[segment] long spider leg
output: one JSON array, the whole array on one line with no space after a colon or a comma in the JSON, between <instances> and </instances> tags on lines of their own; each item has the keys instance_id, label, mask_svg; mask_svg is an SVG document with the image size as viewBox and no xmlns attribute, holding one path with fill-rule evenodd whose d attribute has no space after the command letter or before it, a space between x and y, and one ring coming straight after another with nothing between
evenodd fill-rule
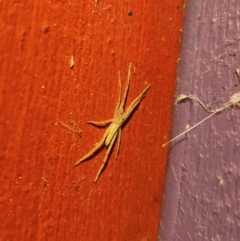
<instances>
[{"instance_id":1,"label":"long spider leg","mask_svg":"<svg viewBox=\"0 0 240 241\"><path fill-rule=\"evenodd\" d=\"M95 178L94 182L95 182L97 181L99 176L104 168L107 162L108 158L109 155L112 149L113 145L115 142L117 135L117 133L116 133L107 149L107 151L104 158L103 162Z\"/></svg>"},{"instance_id":2,"label":"long spider leg","mask_svg":"<svg viewBox=\"0 0 240 241\"><path fill-rule=\"evenodd\" d=\"M139 96L134 99L131 103L129 107L127 109L123 116L123 122L128 118L131 113L135 110L140 103L143 98L144 98L147 91L150 87L150 85L148 85L139 95Z\"/></svg>"},{"instance_id":3,"label":"long spider leg","mask_svg":"<svg viewBox=\"0 0 240 241\"><path fill-rule=\"evenodd\" d=\"M108 128L105 133L101 140L94 146L94 148L83 157L78 161L74 164L77 165L78 165L83 161L84 161L92 156L105 144L105 140L108 134L109 134L110 128Z\"/></svg>"},{"instance_id":4,"label":"long spider leg","mask_svg":"<svg viewBox=\"0 0 240 241\"><path fill-rule=\"evenodd\" d=\"M131 72L131 62L129 65L128 74L127 81L125 89L121 103L119 107L119 108L123 113L123 110L127 96L129 87Z\"/></svg>"},{"instance_id":5,"label":"long spider leg","mask_svg":"<svg viewBox=\"0 0 240 241\"><path fill-rule=\"evenodd\" d=\"M110 120L100 121L87 121L88 124L91 124L98 127L104 127L110 124L112 124L110 123L114 120L112 119L108 119Z\"/></svg>"},{"instance_id":6,"label":"long spider leg","mask_svg":"<svg viewBox=\"0 0 240 241\"><path fill-rule=\"evenodd\" d=\"M120 70L118 73L118 83L119 89L118 100L114 114L114 116L117 116L118 110L119 112L119 108L121 101L121 83Z\"/></svg>"}]
</instances>

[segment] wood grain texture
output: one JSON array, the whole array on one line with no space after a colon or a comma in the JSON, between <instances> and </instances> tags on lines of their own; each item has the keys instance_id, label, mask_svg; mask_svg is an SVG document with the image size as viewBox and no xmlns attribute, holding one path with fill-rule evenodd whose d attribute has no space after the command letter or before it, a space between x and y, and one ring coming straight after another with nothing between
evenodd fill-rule
<instances>
[{"instance_id":1,"label":"wood grain texture","mask_svg":"<svg viewBox=\"0 0 240 241\"><path fill-rule=\"evenodd\" d=\"M187 135L172 143L169 150L169 159L166 177L166 181L162 211L162 219L160 227L159 240L165 241L188 240L239 240L240 234L240 164L239 160L240 154L240 124L239 126L240 116L239 108L235 107L222 112L208 120ZM229 100L232 95L240 91L239 78L234 70L240 66L240 14L240 1L209 1L205 0L199 1L188 0L186 4L181 55L176 96L183 94L194 94L212 110L220 107ZM184 131L187 125L192 126L204 118L209 114L197 103L189 101L176 105L174 115L172 133L173 137Z\"/></svg>"},{"instance_id":2,"label":"wood grain texture","mask_svg":"<svg viewBox=\"0 0 240 241\"><path fill-rule=\"evenodd\" d=\"M159 219L166 160L166 149L161 148L161 144L169 137L171 114L183 10L183 0L173 1L111 1L99 0L97 8L94 1L34 1L30 0L18 1L10 0L0 2L0 114L0 195L0 240L81 240L85 241L98 240L156 240ZM125 85L129 61L134 67L126 107L150 83L151 88L142 102L123 129L119 156L115 160L115 150L111 155L108 165L96 184L93 181L105 155L105 150L100 151L94 158L75 168L74 163L87 153L102 136L105 131L86 124L87 120L102 120L112 118L118 96L117 72L121 70L123 87ZM62 126L60 121L70 126L74 131ZM77 132L81 130L82 134L81 139Z\"/></svg>"}]
</instances>

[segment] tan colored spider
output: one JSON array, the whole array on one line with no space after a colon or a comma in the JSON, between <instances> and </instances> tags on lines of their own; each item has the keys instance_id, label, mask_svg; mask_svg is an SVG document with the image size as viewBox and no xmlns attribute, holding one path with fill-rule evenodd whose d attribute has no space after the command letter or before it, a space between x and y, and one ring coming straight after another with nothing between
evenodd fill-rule
<instances>
[{"instance_id":1,"label":"tan colored spider","mask_svg":"<svg viewBox=\"0 0 240 241\"><path fill-rule=\"evenodd\" d=\"M149 85L141 92L139 96L135 98L124 113L123 110L127 96L129 87L131 71L131 62L129 65L127 81L122 101L121 100L121 88L120 71L118 79L119 83L119 89L120 89L119 93L118 102L114 114L114 118L109 120L97 122L98 121L87 121L87 123L92 124L99 127L103 127L109 125L106 131L101 140L97 143L93 149L78 161L74 164L77 165L94 155L97 151L105 145L107 149L107 151L102 164L98 172L94 181L95 182L97 181L99 176L104 168L107 162L109 154L110 154L116 139L118 136L118 147L116 156L118 155L120 143L121 135L121 129L123 124L129 117L138 106L145 95L147 91L151 86Z\"/></svg>"}]
</instances>

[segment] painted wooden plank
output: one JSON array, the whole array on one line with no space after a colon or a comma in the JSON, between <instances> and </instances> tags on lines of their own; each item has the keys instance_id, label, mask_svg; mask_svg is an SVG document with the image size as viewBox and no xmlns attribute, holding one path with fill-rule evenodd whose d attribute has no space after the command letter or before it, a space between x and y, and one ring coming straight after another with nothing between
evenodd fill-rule
<instances>
[{"instance_id":1,"label":"painted wooden plank","mask_svg":"<svg viewBox=\"0 0 240 241\"><path fill-rule=\"evenodd\" d=\"M239 107L234 107L214 116L186 135L170 144L169 151L169 158L166 179L161 222L159 232L159 240L165 241L180 240L239 240L240 236L240 127L240 114ZM181 94L192 94L196 96L211 109L219 108L225 104L234 93L240 92L239 77L235 72L240 65L240 1L232 1L216 0L210 1L206 0L198 1L188 0L186 4L181 56L179 64L176 98ZM204 118L209 114L197 103L193 101L186 101L175 106L171 136L174 137L185 130L186 126L192 126Z\"/></svg>"},{"instance_id":2,"label":"painted wooden plank","mask_svg":"<svg viewBox=\"0 0 240 241\"><path fill-rule=\"evenodd\" d=\"M167 151L160 146L169 136L175 81L183 12L183 0L173 1L140 1L136 0L116 1L95 0L50 1L10 0L0 3L0 152L0 199L0 240L81 240L85 241L106 240L156 240L157 236ZM97 182L93 182L105 154L105 148L90 160L75 168L74 163L89 151L102 137L104 130L95 128L87 124L87 120L102 120L112 118L118 97L118 71L121 71L122 86L125 86L129 61L133 64L132 76L126 106L150 83L151 88L137 110L133 114L123 129L119 155L115 160L116 148L114 149L107 166Z\"/></svg>"}]
</instances>

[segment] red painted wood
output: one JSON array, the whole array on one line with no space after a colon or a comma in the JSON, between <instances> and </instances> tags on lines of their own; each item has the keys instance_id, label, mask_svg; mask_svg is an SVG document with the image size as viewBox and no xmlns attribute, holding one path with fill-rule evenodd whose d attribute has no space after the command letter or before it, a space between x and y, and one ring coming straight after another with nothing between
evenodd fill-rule
<instances>
[{"instance_id":1,"label":"red painted wood","mask_svg":"<svg viewBox=\"0 0 240 241\"><path fill-rule=\"evenodd\" d=\"M0 55L0 167L1 172L0 233L0 240L156 240L159 219L166 160L166 149L161 149L161 144L166 141L169 134L181 26L183 10L183 1L109 1L100 0L96 8L94 0L65 2L53 1L33 1L27 0L19 2L9 0L1 3L0 14L1 22ZM146 84L151 84L150 90L123 130L119 156L115 160L115 149L112 154L107 167L96 184L93 181L105 155L105 149L90 160L75 168L74 163L93 147L102 137L104 130L86 124L86 120L101 120L112 118L117 101L118 91L117 72L121 70L123 87L125 85L129 61L133 63L134 69L132 76L127 105L145 88ZM82 130L82 137L59 124L59 120L74 127L76 131ZM70 61L73 57L75 66L70 68Z\"/></svg>"}]
</instances>

